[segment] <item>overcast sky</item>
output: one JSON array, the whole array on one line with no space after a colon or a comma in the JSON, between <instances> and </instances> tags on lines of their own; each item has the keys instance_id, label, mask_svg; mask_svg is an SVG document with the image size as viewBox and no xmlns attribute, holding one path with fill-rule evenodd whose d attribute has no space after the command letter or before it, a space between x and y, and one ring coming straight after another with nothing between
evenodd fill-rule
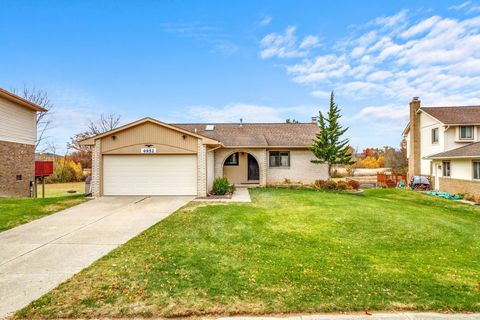
<instances>
[{"instance_id":1,"label":"overcast sky","mask_svg":"<svg viewBox=\"0 0 480 320\"><path fill-rule=\"evenodd\" d=\"M86 121L103 113L121 113L124 123L148 116L167 122L235 122L242 118L247 122L281 122L290 117L305 122L327 107L329 91L335 90L338 102L344 112L343 123L351 128L347 133L353 147L399 145L408 114L408 103L413 96L419 96L424 106L480 104L480 3L475 1L264 1L46 1L0 0L0 86L6 89L21 88L25 85L47 90L54 104L54 127L50 132L60 150L64 147L69 137L85 128Z\"/></svg>"}]
</instances>

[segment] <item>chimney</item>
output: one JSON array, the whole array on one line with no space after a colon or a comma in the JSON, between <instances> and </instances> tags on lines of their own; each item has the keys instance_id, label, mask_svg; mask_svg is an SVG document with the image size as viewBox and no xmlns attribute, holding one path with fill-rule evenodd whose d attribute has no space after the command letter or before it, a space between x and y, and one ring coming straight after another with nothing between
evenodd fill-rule
<instances>
[{"instance_id":1,"label":"chimney","mask_svg":"<svg viewBox=\"0 0 480 320\"><path fill-rule=\"evenodd\" d=\"M420 129L420 115L418 112L420 108L421 102L418 97L413 97L409 107L410 119L409 142L409 154L408 165L409 177L421 175L421 152Z\"/></svg>"},{"instance_id":2,"label":"chimney","mask_svg":"<svg viewBox=\"0 0 480 320\"><path fill-rule=\"evenodd\" d=\"M316 116L312 116L311 119L311 123L317 123L318 119L318 117Z\"/></svg>"},{"instance_id":3,"label":"chimney","mask_svg":"<svg viewBox=\"0 0 480 320\"><path fill-rule=\"evenodd\" d=\"M239 126L242 127L243 127L243 118L240 118L240 122Z\"/></svg>"}]
</instances>

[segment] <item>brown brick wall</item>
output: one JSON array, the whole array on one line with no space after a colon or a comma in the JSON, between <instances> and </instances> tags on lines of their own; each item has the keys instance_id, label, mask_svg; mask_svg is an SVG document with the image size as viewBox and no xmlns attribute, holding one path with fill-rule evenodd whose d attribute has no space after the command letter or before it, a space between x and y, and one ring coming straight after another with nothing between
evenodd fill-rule
<instances>
[{"instance_id":1,"label":"brown brick wall","mask_svg":"<svg viewBox=\"0 0 480 320\"><path fill-rule=\"evenodd\" d=\"M409 172L409 177L421 175L421 153L420 146L421 148L420 137L420 115L416 112L419 110L421 101L417 98L413 98L411 102L409 107L410 117L410 126L409 157L408 162Z\"/></svg>"},{"instance_id":2,"label":"brown brick wall","mask_svg":"<svg viewBox=\"0 0 480 320\"><path fill-rule=\"evenodd\" d=\"M480 196L480 181L468 180L454 179L446 177L439 177L439 190L455 194L467 194L471 195Z\"/></svg>"},{"instance_id":3,"label":"brown brick wall","mask_svg":"<svg viewBox=\"0 0 480 320\"><path fill-rule=\"evenodd\" d=\"M34 145L22 144L4 141L0 141L0 196L15 197L30 197L30 181L34 181L35 154ZM21 175L22 179L17 181L17 175Z\"/></svg>"}]
</instances>

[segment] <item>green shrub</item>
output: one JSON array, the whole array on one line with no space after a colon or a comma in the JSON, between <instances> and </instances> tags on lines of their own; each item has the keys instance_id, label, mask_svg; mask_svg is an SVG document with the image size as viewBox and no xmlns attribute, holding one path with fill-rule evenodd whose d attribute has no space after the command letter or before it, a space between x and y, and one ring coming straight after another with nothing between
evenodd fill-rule
<instances>
[{"instance_id":1,"label":"green shrub","mask_svg":"<svg viewBox=\"0 0 480 320\"><path fill-rule=\"evenodd\" d=\"M212 193L216 195L224 195L231 190L231 188L228 179L225 177L217 177L213 182Z\"/></svg>"}]
</instances>

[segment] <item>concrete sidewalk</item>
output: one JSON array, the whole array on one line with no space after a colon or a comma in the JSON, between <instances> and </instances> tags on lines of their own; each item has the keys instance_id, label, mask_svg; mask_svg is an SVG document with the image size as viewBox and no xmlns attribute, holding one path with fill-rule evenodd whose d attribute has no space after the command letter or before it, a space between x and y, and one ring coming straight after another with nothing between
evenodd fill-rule
<instances>
[{"instance_id":1,"label":"concrete sidewalk","mask_svg":"<svg viewBox=\"0 0 480 320\"><path fill-rule=\"evenodd\" d=\"M231 202L244 202L248 203L252 201L251 200L248 188L246 187L237 187L234 192L231 199Z\"/></svg>"},{"instance_id":2,"label":"concrete sidewalk","mask_svg":"<svg viewBox=\"0 0 480 320\"><path fill-rule=\"evenodd\" d=\"M187 196L167 196L163 197L103 197L65 210L4 232L0 234L0 320L38 298L83 269L115 248L166 217L173 212L194 198Z\"/></svg>"},{"instance_id":3,"label":"concrete sidewalk","mask_svg":"<svg viewBox=\"0 0 480 320\"><path fill-rule=\"evenodd\" d=\"M300 315L281 317L283 316L274 316L270 317L266 316L249 316L227 317L215 318L219 320L368 320L366 319L373 320L377 319L386 320L432 320L436 319L441 320L454 320L458 319L469 320L480 320L480 313L464 314L456 313L458 314L430 313L403 312L397 313L373 313L371 314L352 314L348 315L324 314Z\"/></svg>"}]
</instances>

